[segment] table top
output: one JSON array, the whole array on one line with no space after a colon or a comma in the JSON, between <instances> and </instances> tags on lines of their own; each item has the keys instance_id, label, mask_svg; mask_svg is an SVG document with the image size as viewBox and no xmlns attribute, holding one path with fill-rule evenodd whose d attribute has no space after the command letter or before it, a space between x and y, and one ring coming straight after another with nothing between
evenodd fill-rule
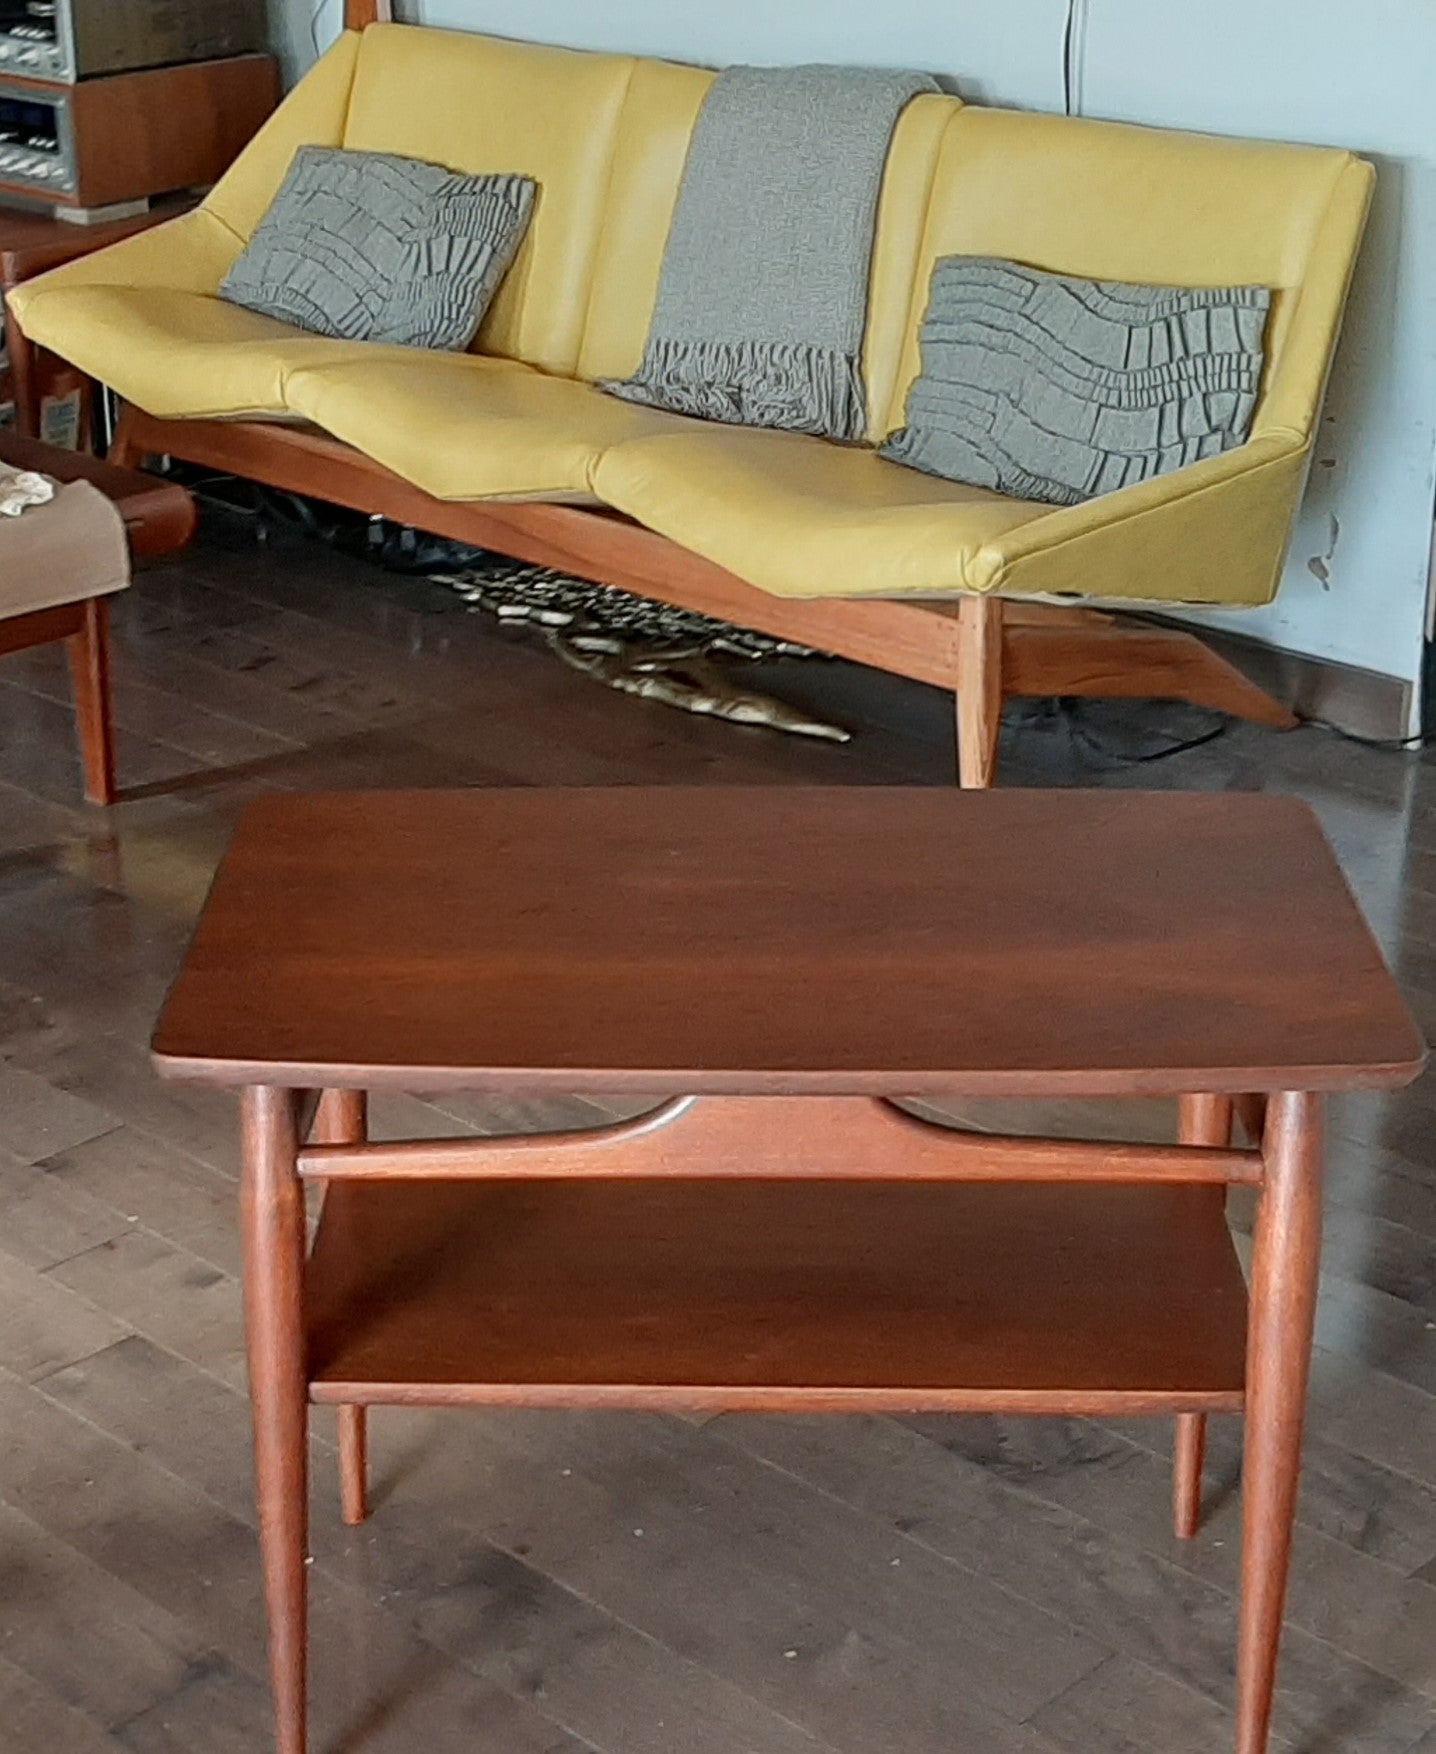
<instances>
[{"instance_id":1,"label":"table top","mask_svg":"<svg viewBox=\"0 0 1436 1754\"><path fill-rule=\"evenodd\" d=\"M84 452L65 449L11 432L0 432L0 462L17 468L42 472L62 482L87 480L115 503L125 522L135 557L144 558L169 553L183 547L194 533L197 513L192 495L181 485L137 470L112 465Z\"/></svg>"},{"instance_id":2,"label":"table top","mask_svg":"<svg viewBox=\"0 0 1436 1754\"><path fill-rule=\"evenodd\" d=\"M523 1091L1090 1095L1375 1087L1406 1083L1420 1071L1425 1050L1314 817L1303 804L1254 794L854 789L504 790L270 796L244 815L154 1039L161 1073L228 1084Z\"/></svg>"}]
</instances>

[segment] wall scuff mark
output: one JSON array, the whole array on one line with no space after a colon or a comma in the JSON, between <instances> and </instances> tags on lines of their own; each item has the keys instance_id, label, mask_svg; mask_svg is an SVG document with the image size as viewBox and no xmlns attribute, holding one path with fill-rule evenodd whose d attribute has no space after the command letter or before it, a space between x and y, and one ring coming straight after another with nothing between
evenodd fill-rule
<instances>
[{"instance_id":1,"label":"wall scuff mark","mask_svg":"<svg viewBox=\"0 0 1436 1754\"><path fill-rule=\"evenodd\" d=\"M1334 513L1329 520L1329 541L1324 553L1313 557L1307 562L1308 569L1317 579L1324 590L1329 590L1331 585L1331 564L1340 539L1341 527L1339 518Z\"/></svg>"}]
</instances>

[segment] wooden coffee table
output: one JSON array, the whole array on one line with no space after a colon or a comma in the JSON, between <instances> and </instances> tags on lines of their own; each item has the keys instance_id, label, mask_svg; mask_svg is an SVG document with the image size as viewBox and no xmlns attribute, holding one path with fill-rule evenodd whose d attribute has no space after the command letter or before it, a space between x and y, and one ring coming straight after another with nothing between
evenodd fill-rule
<instances>
[{"instance_id":1,"label":"wooden coffee table","mask_svg":"<svg viewBox=\"0 0 1436 1754\"><path fill-rule=\"evenodd\" d=\"M271 797L244 817L154 1038L162 1074L242 1088L246 1309L261 1528L280 1754L304 1749L307 1403L339 1405L345 1516L364 1517L364 1415L368 1404L1162 1415L1178 1418L1177 1528L1196 1526L1205 1414L1244 1410L1246 1442L1237 1750L1266 1749L1296 1488L1319 1251L1322 1099L1326 1091L1400 1086L1419 1072L1425 1050L1310 812L1293 802L1250 796L853 790L510 791ZM602 1092L663 1099L646 1119L572 1136L366 1143L365 1091L454 1089L531 1094ZM1180 1096L1184 1144L1159 1146L953 1133L892 1106L901 1097L1152 1095ZM1222 1193L1233 1182L1260 1189L1249 1302L1224 1219ZM303 1182L327 1186L317 1237L307 1253ZM1259 1144L1231 1144L1233 1108Z\"/></svg>"}]
</instances>

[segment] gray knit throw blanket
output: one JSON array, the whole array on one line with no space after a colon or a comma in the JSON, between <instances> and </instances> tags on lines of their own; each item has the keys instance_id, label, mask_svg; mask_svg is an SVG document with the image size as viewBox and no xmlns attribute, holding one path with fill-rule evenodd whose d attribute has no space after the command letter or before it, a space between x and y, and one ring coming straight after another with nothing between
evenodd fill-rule
<instances>
[{"instance_id":1,"label":"gray knit throw blanket","mask_svg":"<svg viewBox=\"0 0 1436 1754\"><path fill-rule=\"evenodd\" d=\"M710 89L696 123L667 243L649 338L636 376L601 387L628 400L731 424L776 427L848 441L864 436L867 409L861 359L876 212L888 149L899 114L914 95L937 88L924 74L825 66L760 68L740 66L723 71Z\"/></svg>"}]
</instances>

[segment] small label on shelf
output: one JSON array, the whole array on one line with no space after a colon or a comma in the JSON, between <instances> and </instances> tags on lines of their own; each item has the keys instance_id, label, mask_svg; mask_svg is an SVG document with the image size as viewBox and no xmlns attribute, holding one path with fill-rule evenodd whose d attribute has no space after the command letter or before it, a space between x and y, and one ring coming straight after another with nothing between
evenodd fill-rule
<instances>
[{"instance_id":1,"label":"small label on shelf","mask_svg":"<svg viewBox=\"0 0 1436 1754\"><path fill-rule=\"evenodd\" d=\"M79 449L83 397L82 390L77 387L62 394L45 397L41 405L40 436L42 441L62 449L75 450Z\"/></svg>"}]
</instances>

